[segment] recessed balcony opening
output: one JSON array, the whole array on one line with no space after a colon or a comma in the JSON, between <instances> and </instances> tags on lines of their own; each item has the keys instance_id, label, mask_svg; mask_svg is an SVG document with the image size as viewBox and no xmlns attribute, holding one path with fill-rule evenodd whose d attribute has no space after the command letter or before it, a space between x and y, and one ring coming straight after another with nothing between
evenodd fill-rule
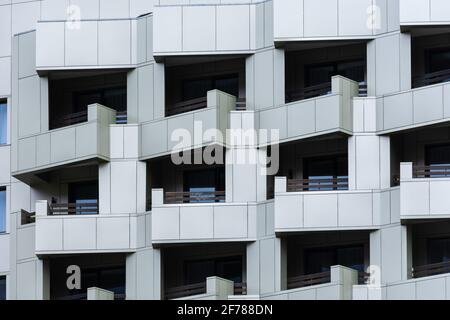
<instances>
[{"instance_id":1,"label":"recessed balcony opening","mask_svg":"<svg viewBox=\"0 0 450 320\"><path fill-rule=\"evenodd\" d=\"M170 157L163 158L149 161L147 165L148 179L147 183L151 186L151 189L164 189L164 204L191 204L214 203L225 202L225 167L223 163L221 164L187 164L177 165L173 163ZM192 154L192 163L194 163L194 155ZM150 197L150 192L147 192L148 198Z\"/></svg>"},{"instance_id":2,"label":"recessed balcony opening","mask_svg":"<svg viewBox=\"0 0 450 320\"><path fill-rule=\"evenodd\" d=\"M166 64L165 76L166 82L166 116L171 116L205 108L207 107L207 92L216 89L231 95L237 98L236 110L245 110L245 58L237 58L235 57L227 59L209 58L205 57L203 58L169 59Z\"/></svg>"},{"instance_id":3,"label":"recessed balcony opening","mask_svg":"<svg viewBox=\"0 0 450 320\"><path fill-rule=\"evenodd\" d=\"M93 215L99 213L99 194L98 171L98 165L91 163L84 166L74 165L47 172L40 175L41 179L47 182L44 184L38 184L33 187L38 191L42 188L42 193L48 195L49 205L48 211L49 215ZM52 186L49 193L48 185Z\"/></svg>"},{"instance_id":4,"label":"recessed balcony opening","mask_svg":"<svg viewBox=\"0 0 450 320\"><path fill-rule=\"evenodd\" d=\"M114 298L117 300L125 300L125 273L126 275L125 262L126 258L124 254L86 254L84 255L76 255L56 257L50 258L48 262L50 266L50 300L87 300L87 288L95 287L114 292ZM67 287L67 279L73 272L67 274L69 266L78 266L80 269L80 280L81 289Z\"/></svg>"},{"instance_id":5,"label":"recessed balcony opening","mask_svg":"<svg viewBox=\"0 0 450 320\"><path fill-rule=\"evenodd\" d=\"M357 44L348 44L337 46L331 45L324 47L315 47L312 45L305 47L300 50L296 47L288 48L285 55L285 91L286 103L293 102L330 94L332 90L331 85L331 80L333 76L339 75L355 81L359 83L359 92L360 96L367 96L366 47L366 43L359 43Z\"/></svg>"},{"instance_id":6,"label":"recessed balcony opening","mask_svg":"<svg viewBox=\"0 0 450 320\"><path fill-rule=\"evenodd\" d=\"M358 283L365 284L368 278L366 271L369 266L369 232L365 231L347 231L343 232L332 232L312 233L289 236L281 240L287 242L286 247L287 278L286 283L286 290L305 287L327 283L331 282L330 275L331 266L341 266L350 268L358 272Z\"/></svg>"},{"instance_id":7,"label":"recessed balcony opening","mask_svg":"<svg viewBox=\"0 0 450 320\"><path fill-rule=\"evenodd\" d=\"M332 135L324 137L316 138L284 144L280 146L280 167L277 176L287 177L287 192L294 192L323 191L348 190L348 139L340 135ZM274 176L268 176L268 195L273 194Z\"/></svg>"},{"instance_id":8,"label":"recessed balcony opening","mask_svg":"<svg viewBox=\"0 0 450 320\"><path fill-rule=\"evenodd\" d=\"M246 295L246 248L245 244L208 244L179 246L177 247L163 248L163 295L164 299L174 299L196 295L205 294L207 290L207 283L206 279L209 277L219 277L228 280L233 281L234 285L233 295Z\"/></svg>"},{"instance_id":9,"label":"recessed balcony opening","mask_svg":"<svg viewBox=\"0 0 450 320\"><path fill-rule=\"evenodd\" d=\"M0 98L0 145L4 145L8 143L7 138L8 127L7 112L7 101L5 100L1 100Z\"/></svg>"},{"instance_id":10,"label":"recessed balcony opening","mask_svg":"<svg viewBox=\"0 0 450 320\"><path fill-rule=\"evenodd\" d=\"M420 278L450 273L450 221L441 220L443 221L430 222L426 222L408 225L408 228L412 228L412 260L413 266L411 274L413 278Z\"/></svg>"},{"instance_id":11,"label":"recessed balcony opening","mask_svg":"<svg viewBox=\"0 0 450 320\"><path fill-rule=\"evenodd\" d=\"M438 29L413 33L411 45L412 47L412 84L413 88L417 88L450 81L450 28L440 28Z\"/></svg>"},{"instance_id":12,"label":"recessed balcony opening","mask_svg":"<svg viewBox=\"0 0 450 320\"><path fill-rule=\"evenodd\" d=\"M116 111L116 124L122 124L127 123L127 76L126 72L62 72L49 75L49 126L50 130L68 126L88 121L88 105L95 104L101 104Z\"/></svg>"},{"instance_id":13,"label":"recessed balcony opening","mask_svg":"<svg viewBox=\"0 0 450 320\"><path fill-rule=\"evenodd\" d=\"M441 178L450 177L450 127L446 126L437 126L394 135L391 138L391 175L392 186L397 186L400 182L400 162L413 162L413 178Z\"/></svg>"}]
</instances>

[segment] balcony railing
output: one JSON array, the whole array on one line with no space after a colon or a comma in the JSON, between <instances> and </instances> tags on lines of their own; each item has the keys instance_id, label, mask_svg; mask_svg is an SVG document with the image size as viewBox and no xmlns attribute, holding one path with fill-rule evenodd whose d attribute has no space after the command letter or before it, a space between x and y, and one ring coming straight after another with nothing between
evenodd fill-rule
<instances>
[{"instance_id":1,"label":"balcony railing","mask_svg":"<svg viewBox=\"0 0 450 320\"><path fill-rule=\"evenodd\" d=\"M202 294L205 294L207 290L207 285L205 281L201 283L181 286L171 288L166 290L165 295L166 300L174 299ZM244 282L240 283L234 283L234 295L247 295L247 284Z\"/></svg>"},{"instance_id":2,"label":"balcony railing","mask_svg":"<svg viewBox=\"0 0 450 320\"><path fill-rule=\"evenodd\" d=\"M306 87L300 90L287 92L286 95L286 103L289 103L317 97L330 94L332 93L332 82L328 82L322 84ZM362 97L367 96L367 82L359 82L359 96Z\"/></svg>"},{"instance_id":3,"label":"balcony railing","mask_svg":"<svg viewBox=\"0 0 450 320\"><path fill-rule=\"evenodd\" d=\"M438 263L421 266L413 267L412 270L412 274L413 278L418 278L436 275L448 273L450 273L450 261L439 263Z\"/></svg>"},{"instance_id":4,"label":"balcony railing","mask_svg":"<svg viewBox=\"0 0 450 320\"><path fill-rule=\"evenodd\" d=\"M51 121L51 128L53 129L60 128L72 125L81 123L89 121L88 120L88 114L87 110L79 112L73 113L71 113L63 116L57 119Z\"/></svg>"},{"instance_id":5,"label":"balcony railing","mask_svg":"<svg viewBox=\"0 0 450 320\"><path fill-rule=\"evenodd\" d=\"M98 214L99 210L98 201L87 203L55 203L49 205L49 215L55 216L60 215L91 215Z\"/></svg>"},{"instance_id":6,"label":"balcony railing","mask_svg":"<svg viewBox=\"0 0 450 320\"><path fill-rule=\"evenodd\" d=\"M348 190L349 185L348 184L348 178L332 178L328 179L303 179L287 180L287 191L290 192L319 191L342 190Z\"/></svg>"},{"instance_id":7,"label":"balcony railing","mask_svg":"<svg viewBox=\"0 0 450 320\"><path fill-rule=\"evenodd\" d=\"M127 124L127 111L120 111L116 112L116 119L115 123L118 124Z\"/></svg>"},{"instance_id":8,"label":"balcony railing","mask_svg":"<svg viewBox=\"0 0 450 320\"><path fill-rule=\"evenodd\" d=\"M331 281L331 273L332 272L329 271L325 272L312 274L293 277L287 279L287 289L294 289L299 288L328 283Z\"/></svg>"},{"instance_id":9,"label":"balcony railing","mask_svg":"<svg viewBox=\"0 0 450 320\"><path fill-rule=\"evenodd\" d=\"M245 111L246 109L246 99L244 98L238 98L236 102L236 111Z\"/></svg>"},{"instance_id":10,"label":"balcony railing","mask_svg":"<svg viewBox=\"0 0 450 320\"><path fill-rule=\"evenodd\" d=\"M434 165L430 166L415 166L413 170L414 176L416 178L437 178L450 177L450 165Z\"/></svg>"},{"instance_id":11,"label":"balcony railing","mask_svg":"<svg viewBox=\"0 0 450 320\"><path fill-rule=\"evenodd\" d=\"M194 203L206 203L225 202L225 191L213 191L209 192L165 192L165 204L173 204Z\"/></svg>"},{"instance_id":12,"label":"balcony railing","mask_svg":"<svg viewBox=\"0 0 450 320\"><path fill-rule=\"evenodd\" d=\"M167 108L167 116L171 116L180 114L205 108L207 107L207 97L203 97L195 99L194 99L181 102L174 104L174 105Z\"/></svg>"},{"instance_id":13,"label":"balcony railing","mask_svg":"<svg viewBox=\"0 0 450 320\"><path fill-rule=\"evenodd\" d=\"M29 212L25 210L22 209L21 212L21 225L26 225L30 224L35 223L36 213L34 212Z\"/></svg>"},{"instance_id":14,"label":"balcony railing","mask_svg":"<svg viewBox=\"0 0 450 320\"><path fill-rule=\"evenodd\" d=\"M430 73L424 75L413 79L413 87L415 88L427 86L431 85L445 82L450 81L450 69L449 69L441 71Z\"/></svg>"},{"instance_id":15,"label":"balcony railing","mask_svg":"<svg viewBox=\"0 0 450 320\"><path fill-rule=\"evenodd\" d=\"M206 293L206 282L202 282L202 283L193 284L181 286L170 288L165 291L165 299L167 300L174 299L191 296L195 295L204 294Z\"/></svg>"}]
</instances>

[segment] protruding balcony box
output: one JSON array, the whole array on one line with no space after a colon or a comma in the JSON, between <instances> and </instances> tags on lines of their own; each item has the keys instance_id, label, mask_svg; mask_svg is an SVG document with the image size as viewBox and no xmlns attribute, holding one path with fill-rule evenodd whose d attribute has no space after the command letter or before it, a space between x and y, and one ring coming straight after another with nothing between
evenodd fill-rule
<instances>
[{"instance_id":1,"label":"protruding balcony box","mask_svg":"<svg viewBox=\"0 0 450 320\"><path fill-rule=\"evenodd\" d=\"M272 207L270 202L257 203L236 203L214 202L208 203L200 200L195 203L164 204L164 189L152 189L152 238L153 244L177 243L208 242L247 241L253 241L259 236L265 235L268 229L267 225L270 224L270 215Z\"/></svg>"},{"instance_id":2,"label":"protruding balcony box","mask_svg":"<svg viewBox=\"0 0 450 320\"><path fill-rule=\"evenodd\" d=\"M268 129L279 130L280 140L283 142L320 135L339 132L347 134L352 134L353 126L353 98L358 96L359 84L354 81L341 76L333 76L331 84L331 90L330 94L286 104L280 107L263 110L259 113L259 128L264 129Z\"/></svg>"},{"instance_id":3,"label":"protruding balcony box","mask_svg":"<svg viewBox=\"0 0 450 320\"><path fill-rule=\"evenodd\" d=\"M245 3L220 5L222 4L180 5L157 5L154 9L154 26L153 30L154 44L154 53L155 57L161 56L180 55L229 54L246 54L254 52L257 46L263 48L263 43L256 37L257 27L262 28L257 22L264 23L264 3L254 4L256 3Z\"/></svg>"},{"instance_id":4,"label":"protruding balcony box","mask_svg":"<svg viewBox=\"0 0 450 320\"><path fill-rule=\"evenodd\" d=\"M273 0L274 12L274 42L301 41L335 39L372 39L377 33L387 32L387 19L376 16L377 12L373 11L374 17L373 23L369 24L370 20L371 7L377 3L371 0L355 0L351 1L333 0L324 0L320 1L312 0ZM389 8L382 8L385 10L393 10L393 6L385 4ZM378 13L384 15L385 11Z\"/></svg>"},{"instance_id":5,"label":"protruding balcony box","mask_svg":"<svg viewBox=\"0 0 450 320\"><path fill-rule=\"evenodd\" d=\"M400 0L400 24L402 27L423 26L427 26L446 25L450 24L450 1L440 0Z\"/></svg>"},{"instance_id":6,"label":"protruding balcony box","mask_svg":"<svg viewBox=\"0 0 450 320\"><path fill-rule=\"evenodd\" d=\"M266 294L261 296L261 300L270 300L274 299L291 300L352 300L353 296L353 286L358 284L358 271L342 266L336 265L338 266L331 266L327 281L326 283L294 289L276 292L277 293Z\"/></svg>"},{"instance_id":7,"label":"protruding balcony box","mask_svg":"<svg viewBox=\"0 0 450 320\"><path fill-rule=\"evenodd\" d=\"M38 72L54 70L80 69L93 68L111 69L116 68L133 68L139 63L152 60L152 51L147 49L152 47L152 38L146 34L151 34L152 16L147 16L135 19L86 20L76 21L38 21L36 29L36 68Z\"/></svg>"},{"instance_id":8,"label":"protruding balcony box","mask_svg":"<svg viewBox=\"0 0 450 320\"><path fill-rule=\"evenodd\" d=\"M18 139L17 171L13 172L13 176L26 181L39 172L46 171L56 167L88 160L109 160L110 152L110 132L109 125L115 123L115 110L109 108L98 104L88 105L88 121L81 123Z\"/></svg>"},{"instance_id":9,"label":"protruding balcony box","mask_svg":"<svg viewBox=\"0 0 450 320\"><path fill-rule=\"evenodd\" d=\"M161 156L184 150L199 148L211 144L223 144L226 136L226 131L229 121L229 112L235 109L236 105L236 98L233 96L218 90L212 90L207 93L207 107L205 108L180 114L149 122L142 124L141 131L141 158L142 160ZM216 129L218 134L211 135L211 129Z\"/></svg>"},{"instance_id":10,"label":"protruding balcony box","mask_svg":"<svg viewBox=\"0 0 450 320\"><path fill-rule=\"evenodd\" d=\"M45 200L36 202L36 216L35 251L36 255L55 254L102 252L134 252L141 241L138 238L136 225L138 220L136 215L124 214L119 215L93 214L84 213L84 214L52 213L49 208L49 203Z\"/></svg>"},{"instance_id":11,"label":"protruding balcony box","mask_svg":"<svg viewBox=\"0 0 450 320\"><path fill-rule=\"evenodd\" d=\"M440 171L444 170L437 167L430 170L430 167L414 168L412 163L400 163L400 203L401 219L405 220L410 219L437 219L450 218L450 198L448 192L450 190L450 168L445 168L449 173L444 175ZM420 177L416 178L418 172Z\"/></svg>"},{"instance_id":12,"label":"protruding balcony box","mask_svg":"<svg viewBox=\"0 0 450 320\"><path fill-rule=\"evenodd\" d=\"M377 128L378 132L383 134L402 130L406 130L450 121L450 82L437 84L423 87L383 96L377 99Z\"/></svg>"},{"instance_id":13,"label":"protruding balcony box","mask_svg":"<svg viewBox=\"0 0 450 320\"><path fill-rule=\"evenodd\" d=\"M287 187L287 179L284 177L275 177L275 232L295 232L356 229L363 230L375 229L379 227L383 218L381 216L383 209L385 214L389 215L390 207L385 205L393 195L391 191L387 190L376 191L368 190L351 190L317 191L288 192Z\"/></svg>"}]
</instances>

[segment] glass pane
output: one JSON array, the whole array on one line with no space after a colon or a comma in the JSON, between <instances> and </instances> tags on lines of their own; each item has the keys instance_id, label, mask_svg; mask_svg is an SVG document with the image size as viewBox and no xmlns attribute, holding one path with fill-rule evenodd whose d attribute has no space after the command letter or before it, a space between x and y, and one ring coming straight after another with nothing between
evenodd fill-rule
<instances>
[{"instance_id":1,"label":"glass pane","mask_svg":"<svg viewBox=\"0 0 450 320\"><path fill-rule=\"evenodd\" d=\"M199 80L187 80L183 82L183 101L186 101L194 99L206 97L208 91L213 89L213 84L212 79L201 79Z\"/></svg>"},{"instance_id":2,"label":"glass pane","mask_svg":"<svg viewBox=\"0 0 450 320\"><path fill-rule=\"evenodd\" d=\"M239 95L239 79L237 75L233 76L231 76L217 79L215 80L214 89L216 89L232 95L236 97L240 96Z\"/></svg>"},{"instance_id":3,"label":"glass pane","mask_svg":"<svg viewBox=\"0 0 450 320\"><path fill-rule=\"evenodd\" d=\"M363 82L365 79L365 65L364 61L352 61L348 62L343 62L338 64L337 67L337 74L357 82Z\"/></svg>"},{"instance_id":4,"label":"glass pane","mask_svg":"<svg viewBox=\"0 0 450 320\"><path fill-rule=\"evenodd\" d=\"M7 142L7 105L4 103L0 102L0 144L6 144Z\"/></svg>"},{"instance_id":5,"label":"glass pane","mask_svg":"<svg viewBox=\"0 0 450 320\"><path fill-rule=\"evenodd\" d=\"M331 249L325 249L321 250L314 250L306 251L305 256L305 275L319 273L329 271L331 266L335 265L336 261L335 252Z\"/></svg>"},{"instance_id":6,"label":"glass pane","mask_svg":"<svg viewBox=\"0 0 450 320\"><path fill-rule=\"evenodd\" d=\"M364 249L361 245L361 247L355 247L341 248L337 250L337 264L344 266L363 272L364 270Z\"/></svg>"},{"instance_id":7,"label":"glass pane","mask_svg":"<svg viewBox=\"0 0 450 320\"><path fill-rule=\"evenodd\" d=\"M221 260L217 262L216 271L216 275L225 279L227 279L235 282L236 283L241 283L242 281L242 259L237 259L239 260Z\"/></svg>"},{"instance_id":8,"label":"glass pane","mask_svg":"<svg viewBox=\"0 0 450 320\"><path fill-rule=\"evenodd\" d=\"M430 264L437 263L446 262L450 261L450 238L446 238L444 239L435 239L429 240L428 245L429 258L429 262Z\"/></svg>"},{"instance_id":9,"label":"glass pane","mask_svg":"<svg viewBox=\"0 0 450 320\"><path fill-rule=\"evenodd\" d=\"M430 175L434 177L443 177L450 176L450 170L442 167L450 167L450 145L442 145L438 146L431 146L427 147L426 152L426 161L427 165L431 167L430 170Z\"/></svg>"},{"instance_id":10,"label":"glass pane","mask_svg":"<svg viewBox=\"0 0 450 320\"><path fill-rule=\"evenodd\" d=\"M429 65L428 72L430 73L442 71L449 69L450 69L450 47L445 49L430 51L429 54Z\"/></svg>"},{"instance_id":11,"label":"glass pane","mask_svg":"<svg viewBox=\"0 0 450 320\"><path fill-rule=\"evenodd\" d=\"M6 276L0 276L0 300L6 300Z\"/></svg>"},{"instance_id":12,"label":"glass pane","mask_svg":"<svg viewBox=\"0 0 450 320\"><path fill-rule=\"evenodd\" d=\"M321 66L313 66L307 67L306 84L308 86L313 86L326 83L331 82L331 78L334 74L335 73L335 69L334 65L323 65Z\"/></svg>"},{"instance_id":13,"label":"glass pane","mask_svg":"<svg viewBox=\"0 0 450 320\"><path fill-rule=\"evenodd\" d=\"M207 261L190 261L185 263L185 285L191 284L195 284L205 282L207 277L214 276L215 274L215 264L213 260Z\"/></svg>"},{"instance_id":14,"label":"glass pane","mask_svg":"<svg viewBox=\"0 0 450 320\"><path fill-rule=\"evenodd\" d=\"M112 89L106 89L104 93L104 98L103 103L104 105L117 111L126 111L127 101L127 95L126 88L114 88Z\"/></svg>"},{"instance_id":15,"label":"glass pane","mask_svg":"<svg viewBox=\"0 0 450 320\"><path fill-rule=\"evenodd\" d=\"M6 191L3 187L3 189L0 189L0 233L2 233L6 232Z\"/></svg>"}]
</instances>

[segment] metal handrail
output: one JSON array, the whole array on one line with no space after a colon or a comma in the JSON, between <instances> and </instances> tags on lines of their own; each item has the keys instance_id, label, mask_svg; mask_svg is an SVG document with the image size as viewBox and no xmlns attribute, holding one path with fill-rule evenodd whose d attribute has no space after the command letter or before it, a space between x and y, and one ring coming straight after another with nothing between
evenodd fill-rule
<instances>
[{"instance_id":1,"label":"metal handrail","mask_svg":"<svg viewBox=\"0 0 450 320\"><path fill-rule=\"evenodd\" d=\"M200 97L202 98L198 98L185 101L177 103L171 106L167 107L166 112L166 116L171 116L180 114L205 108L207 107L207 97Z\"/></svg>"},{"instance_id":2,"label":"metal handrail","mask_svg":"<svg viewBox=\"0 0 450 320\"><path fill-rule=\"evenodd\" d=\"M322 284L331 282L331 271L326 271L328 272L324 272L312 274L293 277L287 279L287 288L290 289L300 288L309 286Z\"/></svg>"},{"instance_id":3,"label":"metal handrail","mask_svg":"<svg viewBox=\"0 0 450 320\"><path fill-rule=\"evenodd\" d=\"M416 178L433 178L450 177L450 165L434 165L430 166L414 166L413 171L415 179Z\"/></svg>"},{"instance_id":4,"label":"metal handrail","mask_svg":"<svg viewBox=\"0 0 450 320\"><path fill-rule=\"evenodd\" d=\"M427 86L431 85L450 81L450 69L440 71L426 74L413 78L413 87L415 88Z\"/></svg>"},{"instance_id":5,"label":"metal handrail","mask_svg":"<svg viewBox=\"0 0 450 320\"><path fill-rule=\"evenodd\" d=\"M436 275L448 273L450 273L450 261L445 262L437 263L426 265L413 267L412 270L412 274L413 278L418 278Z\"/></svg>"},{"instance_id":6,"label":"metal handrail","mask_svg":"<svg viewBox=\"0 0 450 320\"><path fill-rule=\"evenodd\" d=\"M291 179L287 181L287 191L290 192L317 191L343 190L347 190L349 186L348 178L332 178L328 179Z\"/></svg>"},{"instance_id":7,"label":"metal handrail","mask_svg":"<svg viewBox=\"0 0 450 320\"><path fill-rule=\"evenodd\" d=\"M54 203L49 205L49 215L54 215L52 216L59 215L89 215L98 214L99 212L98 199L96 202L88 203Z\"/></svg>"},{"instance_id":8,"label":"metal handrail","mask_svg":"<svg viewBox=\"0 0 450 320\"><path fill-rule=\"evenodd\" d=\"M221 202L225 202L225 191L213 191L209 192L165 192L165 204L173 204L194 203L202 203Z\"/></svg>"}]
</instances>

